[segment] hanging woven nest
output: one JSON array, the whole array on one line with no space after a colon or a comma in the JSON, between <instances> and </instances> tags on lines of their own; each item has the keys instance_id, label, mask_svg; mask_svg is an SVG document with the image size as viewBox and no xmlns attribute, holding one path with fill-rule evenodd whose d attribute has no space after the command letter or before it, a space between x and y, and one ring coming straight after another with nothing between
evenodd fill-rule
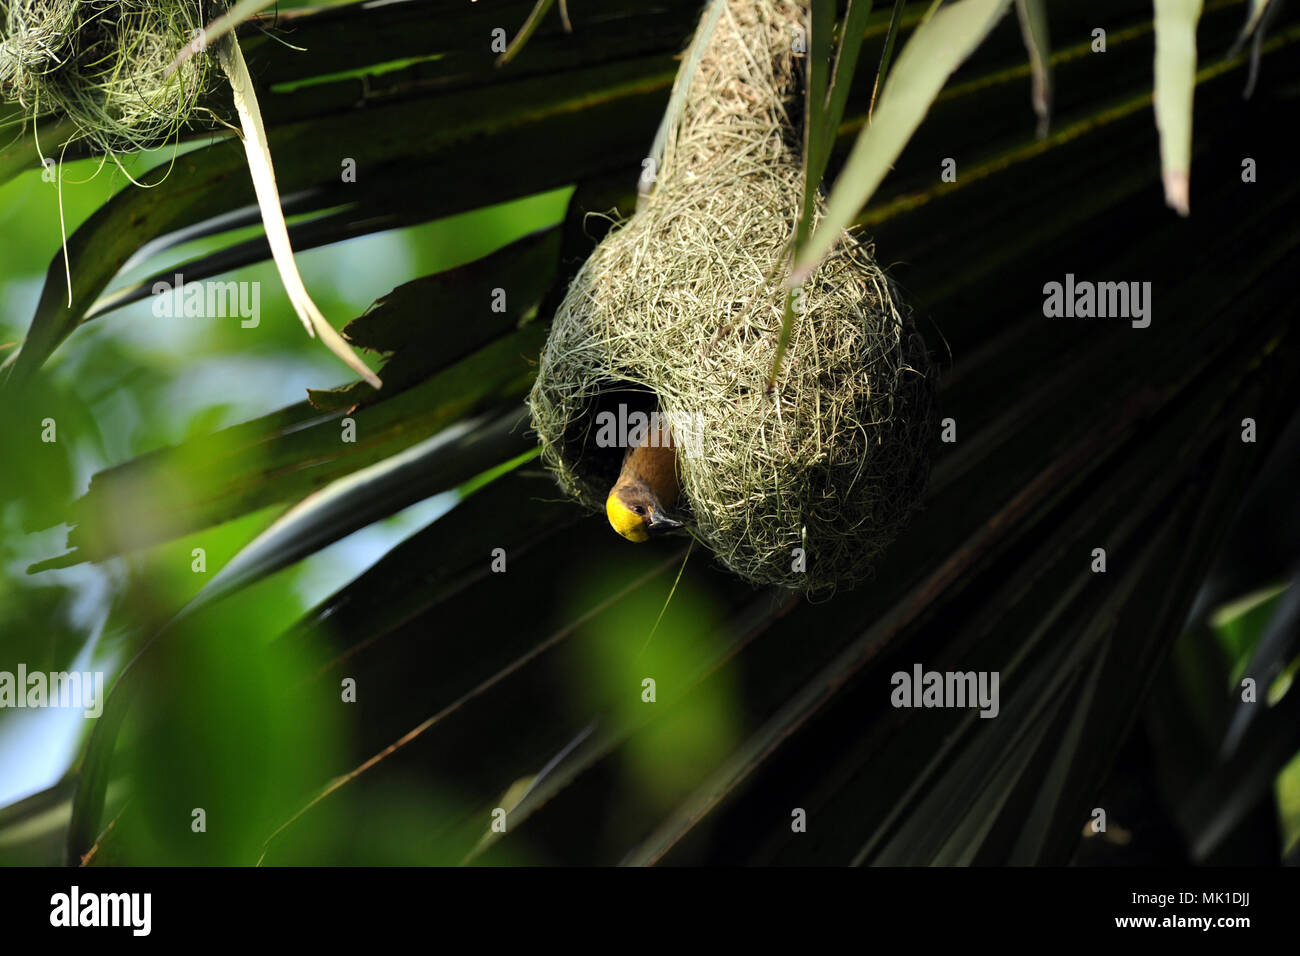
<instances>
[{"instance_id":1,"label":"hanging woven nest","mask_svg":"<svg viewBox=\"0 0 1300 956\"><path fill-rule=\"evenodd\" d=\"M601 511L621 458L596 442L595 416L618 401L655 408L672 424L683 496L677 507L723 565L746 580L820 594L860 583L904 525L927 481L932 436L934 379L923 341L869 246L848 233L796 295L793 335L773 388L768 388L784 314L789 251L803 191L802 143L803 65L793 42L805 24L805 5L787 0L727 0L690 84L683 111L670 133L656 187L636 215L602 241L574 279L555 317L529 401L544 460L564 490L594 511Z\"/></svg>"}]
</instances>

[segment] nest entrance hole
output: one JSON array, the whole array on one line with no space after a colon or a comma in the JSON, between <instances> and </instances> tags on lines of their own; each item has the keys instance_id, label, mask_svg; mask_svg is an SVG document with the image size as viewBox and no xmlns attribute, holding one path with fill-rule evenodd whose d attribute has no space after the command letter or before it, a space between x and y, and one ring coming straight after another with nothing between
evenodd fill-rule
<instances>
[{"instance_id":1,"label":"nest entrance hole","mask_svg":"<svg viewBox=\"0 0 1300 956\"><path fill-rule=\"evenodd\" d=\"M581 414L566 426L563 439L564 457L569 461L584 483L599 491L602 496L612 488L618 477L627 445L622 439L626 433L619 423L628 422L631 429L639 421L649 422L660 409L658 394L653 390L626 379L602 379L594 385L594 394ZM609 436L608 422L614 423L616 443L609 444L601 440Z\"/></svg>"}]
</instances>

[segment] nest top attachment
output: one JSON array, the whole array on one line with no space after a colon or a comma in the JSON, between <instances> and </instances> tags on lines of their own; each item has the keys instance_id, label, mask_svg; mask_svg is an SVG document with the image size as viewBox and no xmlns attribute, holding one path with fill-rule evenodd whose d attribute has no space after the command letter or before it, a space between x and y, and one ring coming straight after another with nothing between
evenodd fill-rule
<instances>
[{"instance_id":1,"label":"nest top attachment","mask_svg":"<svg viewBox=\"0 0 1300 956\"><path fill-rule=\"evenodd\" d=\"M20 104L31 119L46 115L65 117L77 127L71 139L84 139L103 152L123 152L157 146L176 133L194 111L198 99L208 88L211 68L207 57L192 57L170 76L168 72L178 50L191 42L208 20L227 6L218 0L0 0L0 98Z\"/></svg>"},{"instance_id":2,"label":"nest top attachment","mask_svg":"<svg viewBox=\"0 0 1300 956\"><path fill-rule=\"evenodd\" d=\"M623 449L603 447L594 418L632 395L661 414L672 426L683 500L677 506L723 565L746 580L821 594L860 583L904 524L928 478L933 416L933 380L924 344L868 247L846 232L822 266L794 294L795 321L785 360L772 390L767 387L782 325L789 251L803 190L801 61L793 51L805 23L803 5L787 0L726 0L694 73L681 115L670 129L656 187L636 216L604 239L578 273L557 313L529 401L544 460L565 490L594 511L602 509Z\"/></svg>"}]
</instances>

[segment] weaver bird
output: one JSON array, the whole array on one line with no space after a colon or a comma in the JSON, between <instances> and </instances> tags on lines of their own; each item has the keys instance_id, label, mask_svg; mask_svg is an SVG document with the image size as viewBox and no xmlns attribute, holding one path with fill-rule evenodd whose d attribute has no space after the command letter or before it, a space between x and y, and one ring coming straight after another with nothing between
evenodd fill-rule
<instances>
[{"instance_id":1,"label":"weaver bird","mask_svg":"<svg viewBox=\"0 0 1300 956\"><path fill-rule=\"evenodd\" d=\"M610 524L616 532L633 542L645 542L653 535L680 528L682 524L667 513L677 502L679 487L675 449L667 425L650 428L643 444L629 447L625 453L619 477L607 497L606 510Z\"/></svg>"}]
</instances>

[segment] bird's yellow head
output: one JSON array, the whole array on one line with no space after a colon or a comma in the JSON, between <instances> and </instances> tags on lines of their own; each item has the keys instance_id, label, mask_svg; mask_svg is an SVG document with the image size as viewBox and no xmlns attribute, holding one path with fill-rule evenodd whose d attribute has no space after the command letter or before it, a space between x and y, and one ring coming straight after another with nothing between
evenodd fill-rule
<instances>
[{"instance_id":1,"label":"bird's yellow head","mask_svg":"<svg viewBox=\"0 0 1300 956\"><path fill-rule=\"evenodd\" d=\"M626 539L635 542L646 542L649 538L649 510L643 505L629 505L623 502L617 492L611 492L607 499L606 510L609 522L615 531Z\"/></svg>"}]
</instances>

